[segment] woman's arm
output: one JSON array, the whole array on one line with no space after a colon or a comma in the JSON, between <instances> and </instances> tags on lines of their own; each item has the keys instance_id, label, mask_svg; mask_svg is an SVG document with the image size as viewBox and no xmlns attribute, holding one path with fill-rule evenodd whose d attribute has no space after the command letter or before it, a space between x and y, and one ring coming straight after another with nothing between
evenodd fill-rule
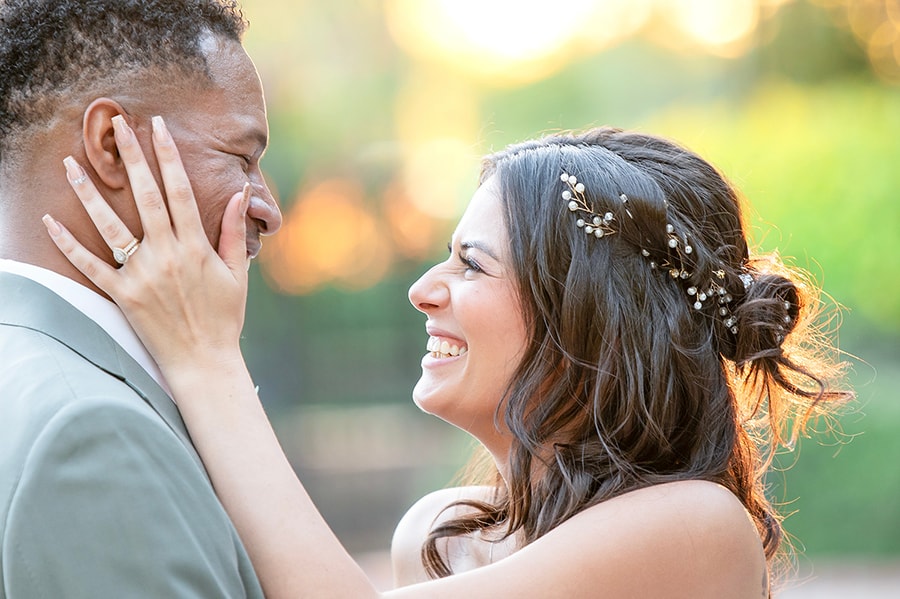
<instances>
[{"instance_id":1,"label":"woman's arm","mask_svg":"<svg viewBox=\"0 0 900 599\"><path fill-rule=\"evenodd\" d=\"M175 379L169 382L196 446L206 465L217 493L236 526L258 573L267 597L282 598L309 596L326 596L356 598L377 597L378 593L326 524L297 478L280 446L254 390L250 377L239 354L235 353L229 361L207 360L189 369L180 369ZM190 401L194 397L215 398L215 401Z\"/></svg>"},{"instance_id":2,"label":"woman's arm","mask_svg":"<svg viewBox=\"0 0 900 599\"><path fill-rule=\"evenodd\" d=\"M256 395L239 347L247 282L244 222L248 193L235 194L226 208L217 256L203 233L191 188L174 145L160 119L154 119L153 143L167 193L166 204L132 134L121 119L116 119L116 139L131 180L144 231L142 245L123 267L115 269L83 248L66 229L47 216L45 222L53 240L74 265L119 304L162 369L216 489L247 548L268 597L428 598L563 597L761 597L765 563L755 529L735 497L720 487L704 482L677 483L643 489L587 509L530 545L499 562L458 575L379 594L322 519L284 455ZM133 237L74 163L67 159L70 182L110 247L124 247Z\"/></svg>"}]
</instances>

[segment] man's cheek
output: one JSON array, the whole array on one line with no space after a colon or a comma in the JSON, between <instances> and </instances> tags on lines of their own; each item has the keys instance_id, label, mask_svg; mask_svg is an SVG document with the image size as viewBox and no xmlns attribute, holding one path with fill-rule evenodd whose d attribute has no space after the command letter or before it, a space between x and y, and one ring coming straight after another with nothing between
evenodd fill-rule
<instances>
[{"instance_id":1,"label":"man's cheek","mask_svg":"<svg viewBox=\"0 0 900 599\"><path fill-rule=\"evenodd\" d=\"M213 246L217 248L224 212L230 199L234 194L240 191L243 183L236 178L234 173L223 171L206 173L205 180L212 183L207 185L194 185L195 194L202 223L208 238Z\"/></svg>"},{"instance_id":2,"label":"man's cheek","mask_svg":"<svg viewBox=\"0 0 900 599\"><path fill-rule=\"evenodd\" d=\"M218 244L225 207L227 203L227 197L225 202L210 203L199 207L200 218L206 235L213 247L218 248Z\"/></svg>"}]
</instances>

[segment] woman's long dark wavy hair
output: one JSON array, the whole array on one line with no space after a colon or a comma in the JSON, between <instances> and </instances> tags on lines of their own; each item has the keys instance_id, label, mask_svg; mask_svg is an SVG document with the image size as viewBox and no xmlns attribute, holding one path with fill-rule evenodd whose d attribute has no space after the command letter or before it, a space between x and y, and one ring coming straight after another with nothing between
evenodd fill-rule
<instances>
[{"instance_id":1,"label":"woman's long dark wavy hair","mask_svg":"<svg viewBox=\"0 0 900 599\"><path fill-rule=\"evenodd\" d=\"M816 326L819 303L815 288L800 271L787 269L776 256L750 256L737 193L718 171L697 155L667 140L601 127L581 134L560 134L512 146L485 159L480 181L495 176L505 212L518 295L530 334L530 344L496 412L513 437L505 483L497 477L493 502L463 502L468 513L433 528L422 549L423 563L433 578L453 573L437 546L442 539L491 529L527 545L586 508L633 490L671 481L707 479L733 491L755 521L770 565L782 543L781 519L764 494L764 476L777 446L793 443L813 417L852 397L852 392L834 386L842 367ZM584 183L586 199L598 213L612 212L614 233L598 239L576 226L576 218L560 195L568 188L559 178L565 171ZM688 287L704 288L714 276L733 298L727 306L738 324L728 325L715 300L696 310ZM667 224L693 247L690 254L668 247ZM688 279L670 277L670 266L692 273Z\"/></svg>"}]
</instances>

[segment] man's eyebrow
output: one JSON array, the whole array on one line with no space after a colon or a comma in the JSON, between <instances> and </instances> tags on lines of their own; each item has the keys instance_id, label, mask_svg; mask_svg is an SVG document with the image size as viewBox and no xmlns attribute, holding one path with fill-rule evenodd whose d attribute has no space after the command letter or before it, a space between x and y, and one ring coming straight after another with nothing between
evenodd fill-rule
<instances>
[{"instance_id":1,"label":"man's eyebrow","mask_svg":"<svg viewBox=\"0 0 900 599\"><path fill-rule=\"evenodd\" d=\"M461 249L476 249L486 254L494 260L499 262L499 259L496 253L486 244L482 242L469 240L461 242L460 245Z\"/></svg>"}]
</instances>

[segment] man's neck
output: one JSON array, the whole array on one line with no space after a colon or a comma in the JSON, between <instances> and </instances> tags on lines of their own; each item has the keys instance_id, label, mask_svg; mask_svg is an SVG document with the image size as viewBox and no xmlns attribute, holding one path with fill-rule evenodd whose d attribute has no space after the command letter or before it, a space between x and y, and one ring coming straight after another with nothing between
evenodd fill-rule
<instances>
[{"instance_id":1,"label":"man's neck","mask_svg":"<svg viewBox=\"0 0 900 599\"><path fill-rule=\"evenodd\" d=\"M62 159L67 154L64 147L54 153L48 146L42 153L34 151L10 161L0 161L0 257L38 266L53 271L106 296L72 265L52 241L42 221L43 214L50 214L71 231L76 238L95 253L105 247L89 221L83 207L66 180ZM91 239L86 231L94 235Z\"/></svg>"},{"instance_id":2,"label":"man's neck","mask_svg":"<svg viewBox=\"0 0 900 599\"><path fill-rule=\"evenodd\" d=\"M40 267L55 272L107 297L76 268L54 244L41 220L42 214L58 212L46 206L42 211L40 206L27 206L20 210L16 209L23 206L21 201L11 205L8 195L0 195L0 258L11 260Z\"/></svg>"},{"instance_id":3,"label":"man's neck","mask_svg":"<svg viewBox=\"0 0 900 599\"><path fill-rule=\"evenodd\" d=\"M85 217L85 213L66 178L63 159L70 154L83 161L84 149L80 133L83 108L73 104L59 109L53 118L29 129L15 133L10 146L5 148L0 163L0 257L36 265L51 270L82 283L87 281L65 258L51 240L41 220L44 214L51 214L73 231Z\"/></svg>"}]
</instances>

